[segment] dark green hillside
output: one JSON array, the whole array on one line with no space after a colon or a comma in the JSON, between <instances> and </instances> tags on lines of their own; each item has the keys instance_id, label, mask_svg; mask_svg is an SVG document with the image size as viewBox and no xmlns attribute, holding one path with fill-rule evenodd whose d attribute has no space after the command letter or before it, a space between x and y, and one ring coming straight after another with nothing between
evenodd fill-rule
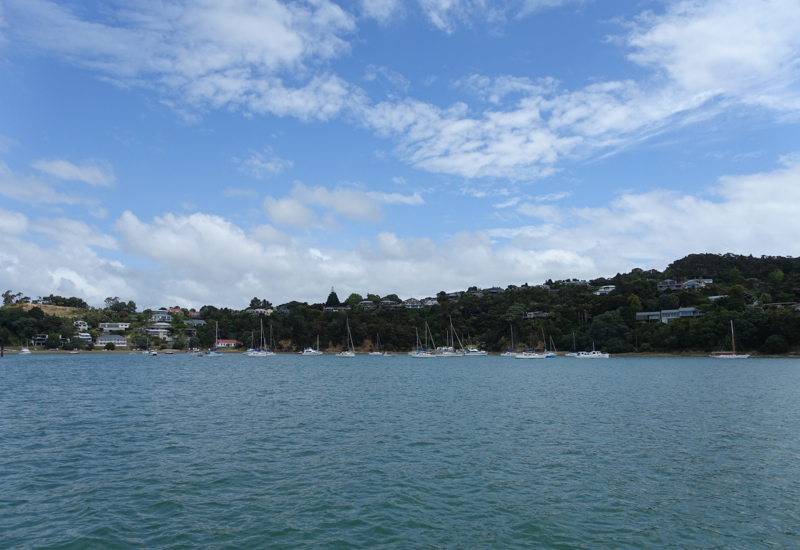
<instances>
[{"instance_id":1,"label":"dark green hillside","mask_svg":"<svg viewBox=\"0 0 800 550\"><path fill-rule=\"evenodd\" d=\"M209 305L202 308L198 316L209 324L198 328L196 339L189 340L184 334L186 317L174 316L170 330L177 347L192 345L213 346L215 321L219 323L220 338L249 342L252 332L258 335L260 318L272 325L279 350L296 350L315 345L319 335L321 348L340 346L344 343L346 317L349 321L356 346L371 347L378 332L384 349L402 351L415 346L415 330L423 337L426 321L438 346L444 344L451 321L464 345L471 343L496 352L510 347L510 332L513 328L519 348L540 348L552 338L558 350L572 350L573 336L579 350L593 347L614 353L730 350L730 321L735 323L738 350L783 353L800 348L800 316L792 305L800 300L800 258L697 254L672 262L664 272L637 269L611 277L595 279L584 285L577 281L548 281L547 285L510 287L501 292L474 296L465 291L458 301L448 301L442 291L437 296L440 304L415 310L387 308L380 300L399 300L395 295L381 297L365 294L377 307L368 310L356 305L363 299L356 293L343 302L352 308L345 312L323 312L323 308L343 305L333 291L324 304L288 303L276 307L272 315L263 317ZM73 319L54 318L37 309L25 312L11 304L0 310L0 335L8 345L28 343L33 334L59 334L68 338L74 334ZM150 324L151 311L135 313L135 303L109 299L104 310L90 308L76 318L86 320L94 337L100 322L132 321L128 337L143 345L142 329ZM671 323L637 321L637 313L673 310L692 307L698 316L674 319ZM713 279L713 283L694 289L658 290L658 283L666 278L685 282L693 278ZM608 284L616 287L608 295L598 296L592 292ZM271 302L255 298L251 303L268 310ZM20 296L7 292L10 301ZM69 303L83 302L77 298L70 298ZM540 311L534 319L525 315Z\"/></svg>"}]
</instances>

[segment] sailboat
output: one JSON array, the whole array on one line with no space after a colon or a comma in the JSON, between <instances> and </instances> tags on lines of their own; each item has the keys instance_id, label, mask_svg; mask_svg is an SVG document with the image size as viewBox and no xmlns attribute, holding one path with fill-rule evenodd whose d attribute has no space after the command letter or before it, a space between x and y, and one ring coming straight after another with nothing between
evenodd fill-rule
<instances>
[{"instance_id":1,"label":"sailboat","mask_svg":"<svg viewBox=\"0 0 800 550\"><path fill-rule=\"evenodd\" d=\"M300 355L307 356L316 356L323 355L323 352L319 351L319 334L317 337L317 346L316 350L310 347L305 348L300 354Z\"/></svg>"},{"instance_id":2,"label":"sailboat","mask_svg":"<svg viewBox=\"0 0 800 550\"><path fill-rule=\"evenodd\" d=\"M517 353L515 349L515 346L513 330L513 325L510 325L511 343L511 349L505 350L501 355L501 357L516 357Z\"/></svg>"},{"instance_id":3,"label":"sailboat","mask_svg":"<svg viewBox=\"0 0 800 550\"><path fill-rule=\"evenodd\" d=\"M472 340L468 329L468 339L470 343L468 345L463 351L464 357L484 356L488 356L488 352L484 350L479 350L478 347L472 344Z\"/></svg>"},{"instance_id":4,"label":"sailboat","mask_svg":"<svg viewBox=\"0 0 800 550\"><path fill-rule=\"evenodd\" d=\"M544 349L543 354L544 354L546 358L553 358L557 356L554 350L548 350L546 344L545 334L543 328L542 329L542 344ZM553 347L552 344L552 338L550 339L551 343L551 347Z\"/></svg>"},{"instance_id":5,"label":"sailboat","mask_svg":"<svg viewBox=\"0 0 800 550\"><path fill-rule=\"evenodd\" d=\"M573 338L573 352L569 353L568 353L564 356L571 357L575 357L578 355L576 351L576 344L575 335L574 331L572 332Z\"/></svg>"},{"instance_id":6,"label":"sailboat","mask_svg":"<svg viewBox=\"0 0 800 550\"><path fill-rule=\"evenodd\" d=\"M437 357L447 358L452 357L463 357L464 354L462 345L460 339L456 334L452 323L452 319L450 316L450 328L448 334L448 341L445 347L437 349ZM455 351L455 339L458 339L461 351Z\"/></svg>"},{"instance_id":7,"label":"sailboat","mask_svg":"<svg viewBox=\"0 0 800 550\"><path fill-rule=\"evenodd\" d=\"M218 321L215 321L215 347L212 349L208 349L204 354L203 352L202 357L218 357L222 356L222 353L218 351L217 346L217 342L219 341L218 328Z\"/></svg>"},{"instance_id":8,"label":"sailboat","mask_svg":"<svg viewBox=\"0 0 800 550\"><path fill-rule=\"evenodd\" d=\"M417 339L418 349L414 351L409 355L414 358L434 358L437 356L429 351L428 350L428 335L430 332L430 330L426 320L425 323L425 347L420 349L419 348L420 343L418 333L417 334ZM432 346L435 346L432 335L431 333L431 340Z\"/></svg>"},{"instance_id":9,"label":"sailboat","mask_svg":"<svg viewBox=\"0 0 800 550\"><path fill-rule=\"evenodd\" d=\"M376 341L377 345L375 350L369 353L370 356L381 356L385 355L380 351L380 343L379 334L376 334Z\"/></svg>"},{"instance_id":10,"label":"sailboat","mask_svg":"<svg viewBox=\"0 0 800 550\"><path fill-rule=\"evenodd\" d=\"M515 355L516 359L545 359L546 355L543 353L540 354L535 352L533 346L533 335L531 330L531 348Z\"/></svg>"},{"instance_id":11,"label":"sailboat","mask_svg":"<svg viewBox=\"0 0 800 550\"><path fill-rule=\"evenodd\" d=\"M346 319L347 338L347 342L348 348L336 354L335 356L341 358L354 358L355 356L354 347L351 332L349 326L349 319Z\"/></svg>"},{"instance_id":12,"label":"sailboat","mask_svg":"<svg viewBox=\"0 0 800 550\"><path fill-rule=\"evenodd\" d=\"M261 321L261 329L260 340L258 349L252 349L247 351L244 355L250 357L264 357L273 356L276 354L271 351L272 335L272 327L270 324L270 348L267 348L266 343L264 339L263 326L263 318Z\"/></svg>"},{"instance_id":13,"label":"sailboat","mask_svg":"<svg viewBox=\"0 0 800 550\"><path fill-rule=\"evenodd\" d=\"M732 351L727 351L713 352L709 357L728 359L745 359L750 357L750 354L736 355L735 337L734 332L733 322L731 319L731 331L732 347Z\"/></svg>"}]
</instances>

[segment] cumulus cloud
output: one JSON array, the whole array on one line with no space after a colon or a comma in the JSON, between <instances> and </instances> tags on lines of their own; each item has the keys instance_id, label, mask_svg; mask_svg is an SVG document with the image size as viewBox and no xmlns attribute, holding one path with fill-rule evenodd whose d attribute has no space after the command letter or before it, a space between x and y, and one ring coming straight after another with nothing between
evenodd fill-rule
<instances>
[{"instance_id":1,"label":"cumulus cloud","mask_svg":"<svg viewBox=\"0 0 800 550\"><path fill-rule=\"evenodd\" d=\"M18 145L19 143L18 141L7 137L0 134L0 153L8 153L12 145ZM2 6L0 6L0 28L2 28ZM2 40L1 36L0 40Z\"/></svg>"},{"instance_id":2,"label":"cumulus cloud","mask_svg":"<svg viewBox=\"0 0 800 550\"><path fill-rule=\"evenodd\" d=\"M800 233L800 220L792 210L800 198L800 158L787 157L784 166L770 172L723 177L706 193L691 195L664 189L641 193L624 193L605 205L589 208L557 208L556 204L519 203L518 215L532 217L521 226L457 233L438 242L428 238L405 238L392 231L380 231L351 248L321 246L318 242L291 236L270 224L246 229L220 216L196 213L189 215L166 214L146 221L127 211L115 222L116 239L82 222L62 218L30 220L14 211L0 211L0 271L8 287L33 295L56 293L82 296L97 305L108 295L124 296L149 306L179 303L193 307L209 304L242 308L253 295L266 297L276 303L293 299L321 302L332 284L344 294L369 291L419 297L475 285L486 286L540 282L550 278L607 276L636 267L664 268L668 262L694 252L725 252L799 256L800 243L786 237ZM154 268L134 270L132 256L147 260ZM52 244L48 247L29 238L32 233L44 234ZM113 261L101 256L104 247L115 251Z\"/></svg>"},{"instance_id":3,"label":"cumulus cloud","mask_svg":"<svg viewBox=\"0 0 800 550\"><path fill-rule=\"evenodd\" d=\"M116 180L110 163L103 161L91 161L80 166L76 165L65 160L46 160L42 159L33 161L31 167L62 180L80 181L95 186L107 186L112 184Z\"/></svg>"},{"instance_id":4,"label":"cumulus cloud","mask_svg":"<svg viewBox=\"0 0 800 550\"><path fill-rule=\"evenodd\" d=\"M374 81L379 77L381 77L390 83L400 91L407 92L410 86L410 81L401 74L387 67L382 66L368 65L365 72L364 79L370 82Z\"/></svg>"},{"instance_id":5,"label":"cumulus cloud","mask_svg":"<svg viewBox=\"0 0 800 550\"><path fill-rule=\"evenodd\" d=\"M540 219L544 224L511 228L499 228L487 232L493 237L510 239L515 245L523 247L540 246L542 242L555 249L568 250L594 258L599 265L618 270L632 266L634 259L650 259L656 267L692 252L730 252L747 254L800 255L800 244L786 237L800 232L800 220L792 214L792 206L800 197L800 163L794 157L784 158L785 166L775 171L750 175L721 177L717 186L704 195L681 194L667 189L656 190L645 193L624 193L614 199L610 204L594 208L559 208L554 205L521 204L518 209L519 214Z\"/></svg>"},{"instance_id":6,"label":"cumulus cloud","mask_svg":"<svg viewBox=\"0 0 800 550\"><path fill-rule=\"evenodd\" d=\"M263 208L265 213L272 223L278 226L285 227L289 226L308 227L319 226L320 222L318 217L314 211L300 201L290 197L276 199L268 195L263 202Z\"/></svg>"},{"instance_id":7,"label":"cumulus cloud","mask_svg":"<svg viewBox=\"0 0 800 550\"><path fill-rule=\"evenodd\" d=\"M284 170L293 166L292 162L281 158L274 153L271 147L266 147L263 152L253 151L249 151L249 157L242 160L235 158L234 162L240 164L240 170L248 174L257 179L261 179L265 177L271 177L279 174Z\"/></svg>"}]
</instances>

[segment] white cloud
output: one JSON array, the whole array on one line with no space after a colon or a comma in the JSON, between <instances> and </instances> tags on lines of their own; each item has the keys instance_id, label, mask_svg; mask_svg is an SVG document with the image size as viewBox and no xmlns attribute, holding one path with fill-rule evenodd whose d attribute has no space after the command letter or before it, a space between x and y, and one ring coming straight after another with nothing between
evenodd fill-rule
<instances>
[{"instance_id":1,"label":"white cloud","mask_svg":"<svg viewBox=\"0 0 800 550\"><path fill-rule=\"evenodd\" d=\"M514 206L522 199L519 197L515 197L507 201L493 205L495 207L493 208L501 209L513 206Z\"/></svg>"},{"instance_id":2,"label":"white cloud","mask_svg":"<svg viewBox=\"0 0 800 550\"><path fill-rule=\"evenodd\" d=\"M85 201L77 197L57 192L53 187L32 176L20 176L16 174L4 163L0 161L0 194L8 198L32 205L77 204Z\"/></svg>"},{"instance_id":3,"label":"white cloud","mask_svg":"<svg viewBox=\"0 0 800 550\"><path fill-rule=\"evenodd\" d=\"M0 153L8 153L12 145L19 145L18 141L7 137L0 134ZM0 5L0 29L2 26L2 5ZM0 36L0 42L2 39Z\"/></svg>"},{"instance_id":4,"label":"white cloud","mask_svg":"<svg viewBox=\"0 0 800 550\"><path fill-rule=\"evenodd\" d=\"M42 159L31 162L31 167L62 180L80 181L95 186L107 186L112 184L116 180L110 163L103 161L91 161L81 166L76 165L64 160L47 160Z\"/></svg>"},{"instance_id":5,"label":"white cloud","mask_svg":"<svg viewBox=\"0 0 800 550\"><path fill-rule=\"evenodd\" d=\"M366 195L370 198L378 202L385 204L421 205L425 202L417 192L410 196L397 193L371 192L367 192Z\"/></svg>"},{"instance_id":6,"label":"white cloud","mask_svg":"<svg viewBox=\"0 0 800 550\"><path fill-rule=\"evenodd\" d=\"M355 30L354 18L329 0L313 0L284 3L274 0L190 0L178 6L155 2L132 2L115 11L107 6L102 20L85 20L68 8L47 0L8 0L6 4L13 37L40 50L54 53L77 65L94 70L122 84L158 88L180 111L187 103L190 108L240 107L257 112L323 119L337 113L350 94L347 83L329 74L306 76L306 63L335 58L349 51L349 44L341 37ZM299 77L307 83L298 87L286 87L281 75Z\"/></svg>"},{"instance_id":7,"label":"white cloud","mask_svg":"<svg viewBox=\"0 0 800 550\"><path fill-rule=\"evenodd\" d=\"M290 226L306 227L319 226L320 222L315 212L301 202L291 197L287 197L280 199L276 199L268 195L263 202L263 206L265 213L270 221L276 225L283 227Z\"/></svg>"},{"instance_id":8,"label":"white cloud","mask_svg":"<svg viewBox=\"0 0 800 550\"><path fill-rule=\"evenodd\" d=\"M274 176L279 174L284 170L293 166L292 162L281 158L274 153L271 147L265 147L264 152L250 151L250 156L243 160L236 158L233 161L240 164L240 170L248 174L257 179Z\"/></svg>"},{"instance_id":9,"label":"white cloud","mask_svg":"<svg viewBox=\"0 0 800 550\"><path fill-rule=\"evenodd\" d=\"M407 183L404 177L399 176L397 177L393 177L392 180L395 184L401 185L405 185Z\"/></svg>"},{"instance_id":10,"label":"white cloud","mask_svg":"<svg viewBox=\"0 0 800 550\"><path fill-rule=\"evenodd\" d=\"M747 254L788 255L797 256L800 252L800 243L786 236L800 233L800 218L792 214L793 205L800 199L800 163L791 157L784 159L786 166L772 172L721 178L712 195L717 200L666 190L657 190L645 193L624 193L607 205L594 208L558 208L551 205L520 205L521 213L538 217L549 224L516 228L501 228L489 231L490 236L510 238L515 245L525 247L545 245L554 249L566 250L591 257L609 271L632 267L632 259L651 258L656 267L692 252L729 252Z\"/></svg>"},{"instance_id":11,"label":"white cloud","mask_svg":"<svg viewBox=\"0 0 800 550\"><path fill-rule=\"evenodd\" d=\"M390 83L396 88L404 92L407 92L410 86L410 81L401 74L387 67L382 66L368 65L365 72L364 79L371 82L375 80L380 76L382 77Z\"/></svg>"},{"instance_id":12,"label":"white cloud","mask_svg":"<svg viewBox=\"0 0 800 550\"><path fill-rule=\"evenodd\" d=\"M383 24L389 21L393 16L399 12L401 8L401 4L400 0L361 0L361 6L362 12L365 17L374 19Z\"/></svg>"},{"instance_id":13,"label":"white cloud","mask_svg":"<svg viewBox=\"0 0 800 550\"><path fill-rule=\"evenodd\" d=\"M297 181L289 196L279 199L267 197L263 204L265 212L270 221L278 226L323 227L332 228L338 225L334 216L340 216L353 221L378 223L382 218L381 204L422 205L425 200L417 193L406 195L338 187L331 190L322 186L309 187ZM316 207L322 215L322 219L310 207Z\"/></svg>"},{"instance_id":14,"label":"white cloud","mask_svg":"<svg viewBox=\"0 0 800 550\"><path fill-rule=\"evenodd\" d=\"M800 51L800 4L794 0L722 0L708 1L690 0L669 4L663 16L647 12L639 17L626 42L637 51L628 56L635 62L662 70L679 86L691 93L708 93L725 95L749 104L757 104L780 110L797 110L800 106L798 84L800 80L797 62Z\"/></svg>"},{"instance_id":15,"label":"white cloud","mask_svg":"<svg viewBox=\"0 0 800 550\"><path fill-rule=\"evenodd\" d=\"M722 177L710 195L689 195L667 190L623 194L605 205L592 208L561 208L542 204L560 221L458 233L437 243L427 238L405 238L383 230L351 249L328 247L289 236L269 224L246 230L219 216L204 214L179 215L169 214L146 221L127 211L115 223L119 241L79 221L64 219L30 221L14 211L0 211L0 271L7 287L31 295L55 293L80 296L97 305L108 295L126 296L144 307L177 303L193 307L208 304L241 308L254 294L278 302L292 300L322 302L332 284L342 294L372 292L418 297L475 285L485 286L540 282L550 278L609 276L637 266L663 269L669 262L696 251L800 256L800 242L790 236L800 233L800 220L793 211L800 198L800 161L790 156L783 167L771 172ZM104 259L93 247L115 247L153 263L153 269L135 270L116 260ZM35 231L53 238L54 244L48 248L25 237Z\"/></svg>"},{"instance_id":16,"label":"white cloud","mask_svg":"<svg viewBox=\"0 0 800 550\"><path fill-rule=\"evenodd\" d=\"M17 235L28 231L29 226L29 222L27 217L20 213L6 210L0 209L0 233L10 235Z\"/></svg>"},{"instance_id":17,"label":"white cloud","mask_svg":"<svg viewBox=\"0 0 800 550\"><path fill-rule=\"evenodd\" d=\"M95 228L91 228L85 223L81 221L64 218L41 218L30 224L29 229L48 236L52 239L58 242L79 244L83 246L96 246L109 249L115 249L119 248L117 241L112 237L101 232Z\"/></svg>"}]
</instances>

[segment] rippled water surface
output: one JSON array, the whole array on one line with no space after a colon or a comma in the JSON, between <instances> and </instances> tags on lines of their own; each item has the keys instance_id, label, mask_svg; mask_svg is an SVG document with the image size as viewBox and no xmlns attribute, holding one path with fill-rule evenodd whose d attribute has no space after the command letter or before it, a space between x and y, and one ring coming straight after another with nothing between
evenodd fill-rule
<instances>
[{"instance_id":1,"label":"rippled water surface","mask_svg":"<svg viewBox=\"0 0 800 550\"><path fill-rule=\"evenodd\" d=\"M497 357L421 360L361 356L354 359L284 355L268 358L95 354L10 356L0 359L0 548L540 548L800 548L800 360L761 359L731 362L704 358L627 358L593 361L560 358L543 361L522 361Z\"/></svg>"}]
</instances>

